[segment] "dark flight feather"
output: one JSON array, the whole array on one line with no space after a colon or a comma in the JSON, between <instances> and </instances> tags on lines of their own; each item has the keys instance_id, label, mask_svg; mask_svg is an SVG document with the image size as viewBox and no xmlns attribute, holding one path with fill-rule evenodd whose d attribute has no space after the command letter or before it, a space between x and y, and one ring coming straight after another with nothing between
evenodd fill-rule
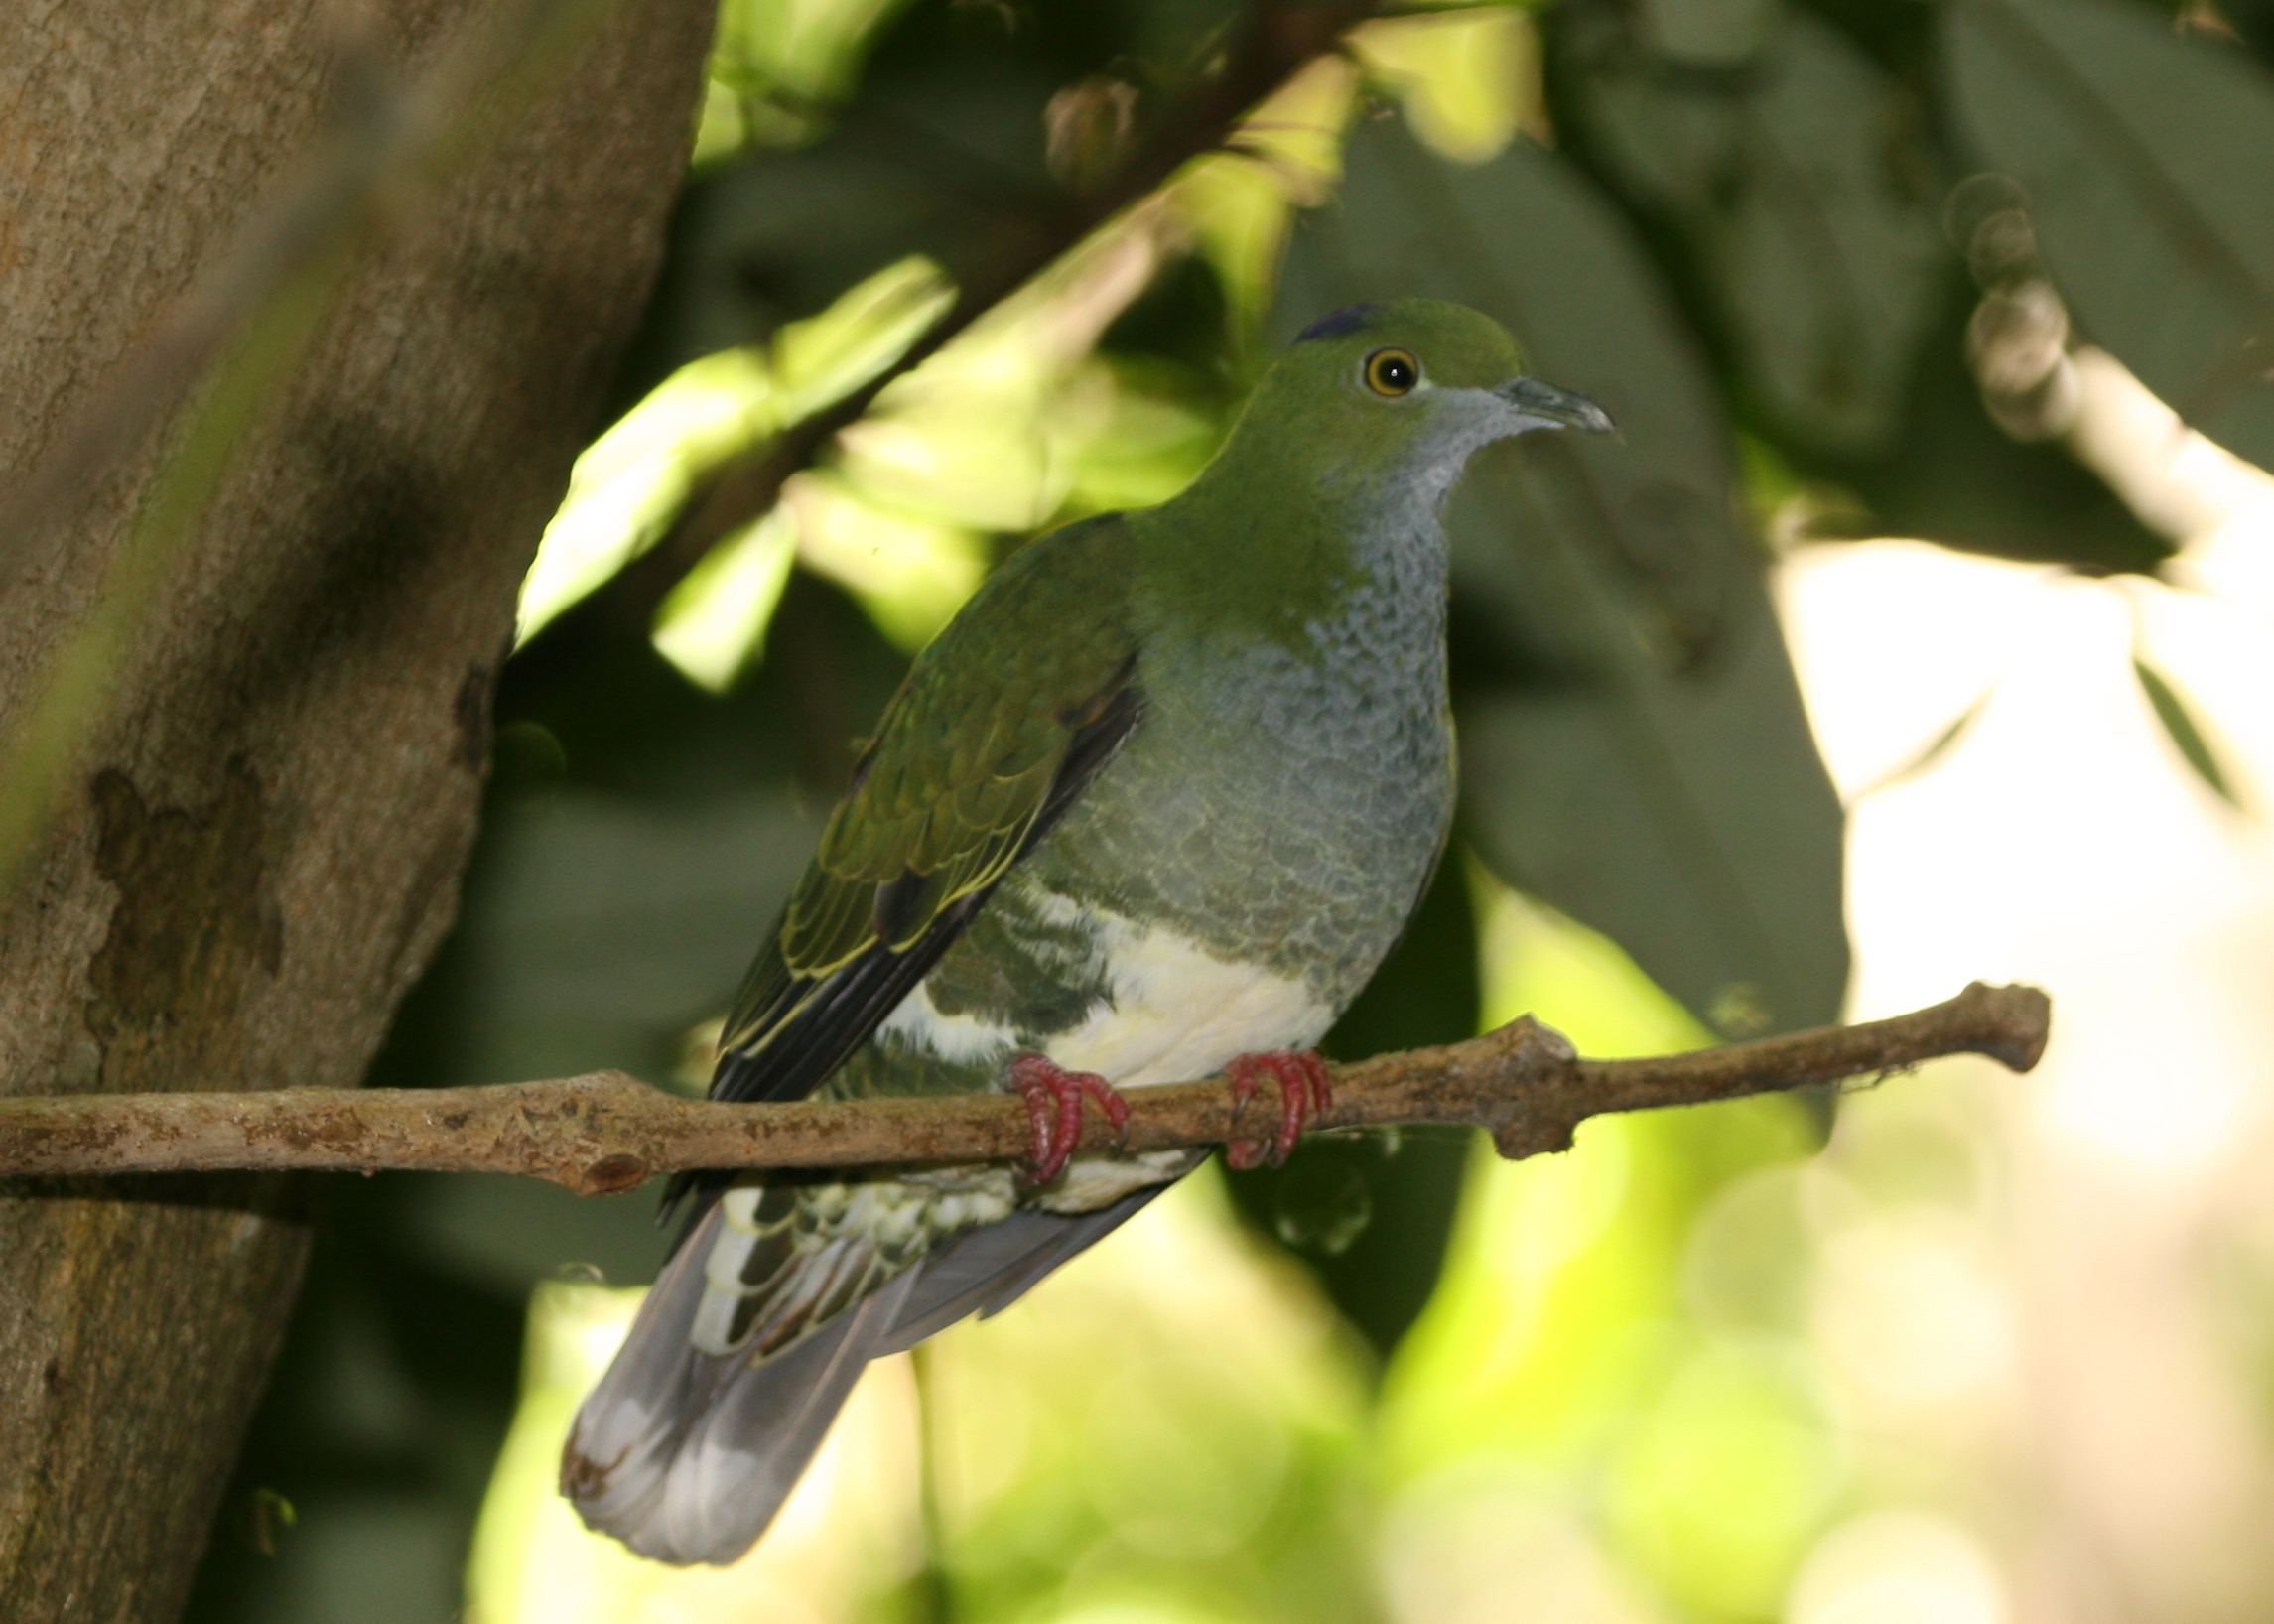
<instances>
[{"instance_id":1,"label":"dark flight feather","mask_svg":"<svg viewBox=\"0 0 2274 1624\"><path fill-rule=\"evenodd\" d=\"M1115 551L1124 541L1118 514L1057 531L1009 562L911 670L859 763L816 856L747 976L727 1022L709 1096L721 1101L783 1101L807 1097L829 1079L937 963L1013 866L1050 832L1135 731L1145 709L1134 633L1121 596L1097 586L1119 578L1109 556L1087 569L1060 556L1035 569L1042 552ZM665 1193L666 1216L694 1192L690 1228L730 1174L678 1175ZM995 657L970 651L974 639L991 645Z\"/></svg>"}]
</instances>

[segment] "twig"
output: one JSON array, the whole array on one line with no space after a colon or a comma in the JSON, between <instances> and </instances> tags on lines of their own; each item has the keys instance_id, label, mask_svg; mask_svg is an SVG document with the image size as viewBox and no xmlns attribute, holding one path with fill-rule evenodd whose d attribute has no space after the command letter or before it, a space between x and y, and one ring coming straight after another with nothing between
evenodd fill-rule
<instances>
[{"instance_id":1,"label":"twig","mask_svg":"<svg viewBox=\"0 0 2274 1624\"><path fill-rule=\"evenodd\" d=\"M545 1178L587 1195L622 1191L658 1174L691 1169L821 1167L1017 1159L1027 1151L1031 1129L1022 1103L1005 1094L739 1105L692 1101L665 1094L621 1072L445 1090L333 1090L0 1098L0 1177L64 1176L232 1169L503 1171ZM1423 1123L1483 1126L1511 1159L1567 1149L1577 1123L1596 1114L1689 1104L1819 1084L1961 1052L1987 1054L2017 1072L2034 1067L2048 1039L2051 1001L2036 988L1974 985L1951 1001L1900 1016L1653 1059L1581 1061L1561 1035L1526 1017L1462 1044L1412 1050L1336 1068L1333 1105L1313 1121L1317 1129ZM1138 1150L1213 1144L1265 1134L1277 1102L1260 1097L1239 1110L1222 1078L1134 1091L1124 1150ZM1113 1131L1091 1112L1081 1144L1089 1151L1115 1148Z\"/></svg>"}]
</instances>

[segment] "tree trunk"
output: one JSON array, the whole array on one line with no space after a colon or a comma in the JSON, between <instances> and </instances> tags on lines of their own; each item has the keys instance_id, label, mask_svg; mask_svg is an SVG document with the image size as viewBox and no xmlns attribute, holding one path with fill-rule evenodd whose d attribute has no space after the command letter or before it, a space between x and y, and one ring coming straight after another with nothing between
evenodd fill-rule
<instances>
[{"instance_id":1,"label":"tree trunk","mask_svg":"<svg viewBox=\"0 0 2274 1624\"><path fill-rule=\"evenodd\" d=\"M487 758L490 695L521 575L648 286L685 157L712 14L705 0L596 6L546 73L337 283L312 348L193 528L177 540L162 590L111 668L111 697L82 734L61 806L0 919L0 1090L53 1093L354 1084L452 916ZM156 1177L134 1185L7 1186L0 1218L0 1608L16 1623L176 1618L291 1300L308 1241L285 1184ZM19 484L313 139L345 9L311 0L88 6L35 0L0 12L0 489ZM96 482L40 548L8 554L0 586L0 738L7 738L94 600L159 460L147 449ZM417 0L358 13L410 73L512 0Z\"/></svg>"}]
</instances>

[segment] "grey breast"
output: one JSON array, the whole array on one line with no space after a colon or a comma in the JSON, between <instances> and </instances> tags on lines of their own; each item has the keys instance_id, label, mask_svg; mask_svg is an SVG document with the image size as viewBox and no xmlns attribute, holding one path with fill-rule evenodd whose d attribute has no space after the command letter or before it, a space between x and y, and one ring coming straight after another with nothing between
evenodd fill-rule
<instances>
[{"instance_id":1,"label":"grey breast","mask_svg":"<svg viewBox=\"0 0 2274 1624\"><path fill-rule=\"evenodd\" d=\"M1304 977L1337 1009L1354 996L1402 929L1441 845L1452 807L1451 738L1446 712L1441 572L1434 582L1388 581L1361 589L1337 618L1307 627L1311 652L1258 639L1227 645L1172 631L1149 641L1140 670L1148 709L1137 734L1030 862L1035 882L1148 922L1164 922L1218 953Z\"/></svg>"}]
</instances>

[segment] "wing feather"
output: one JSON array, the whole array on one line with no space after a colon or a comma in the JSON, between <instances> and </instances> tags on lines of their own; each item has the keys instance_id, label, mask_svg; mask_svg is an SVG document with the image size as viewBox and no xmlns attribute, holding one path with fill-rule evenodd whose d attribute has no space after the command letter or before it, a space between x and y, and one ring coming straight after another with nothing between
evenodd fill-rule
<instances>
[{"instance_id":1,"label":"wing feather","mask_svg":"<svg viewBox=\"0 0 2274 1624\"><path fill-rule=\"evenodd\" d=\"M857 764L852 784L827 824L813 860L751 968L726 1024L710 1095L726 1101L803 1098L827 1079L935 965L1010 868L1053 827L1134 731L1143 712L1136 631L1124 592L1126 531L1117 514L1062 528L1007 562L914 664ZM722 1182L697 1175L675 1181L669 1200Z\"/></svg>"}]
</instances>

